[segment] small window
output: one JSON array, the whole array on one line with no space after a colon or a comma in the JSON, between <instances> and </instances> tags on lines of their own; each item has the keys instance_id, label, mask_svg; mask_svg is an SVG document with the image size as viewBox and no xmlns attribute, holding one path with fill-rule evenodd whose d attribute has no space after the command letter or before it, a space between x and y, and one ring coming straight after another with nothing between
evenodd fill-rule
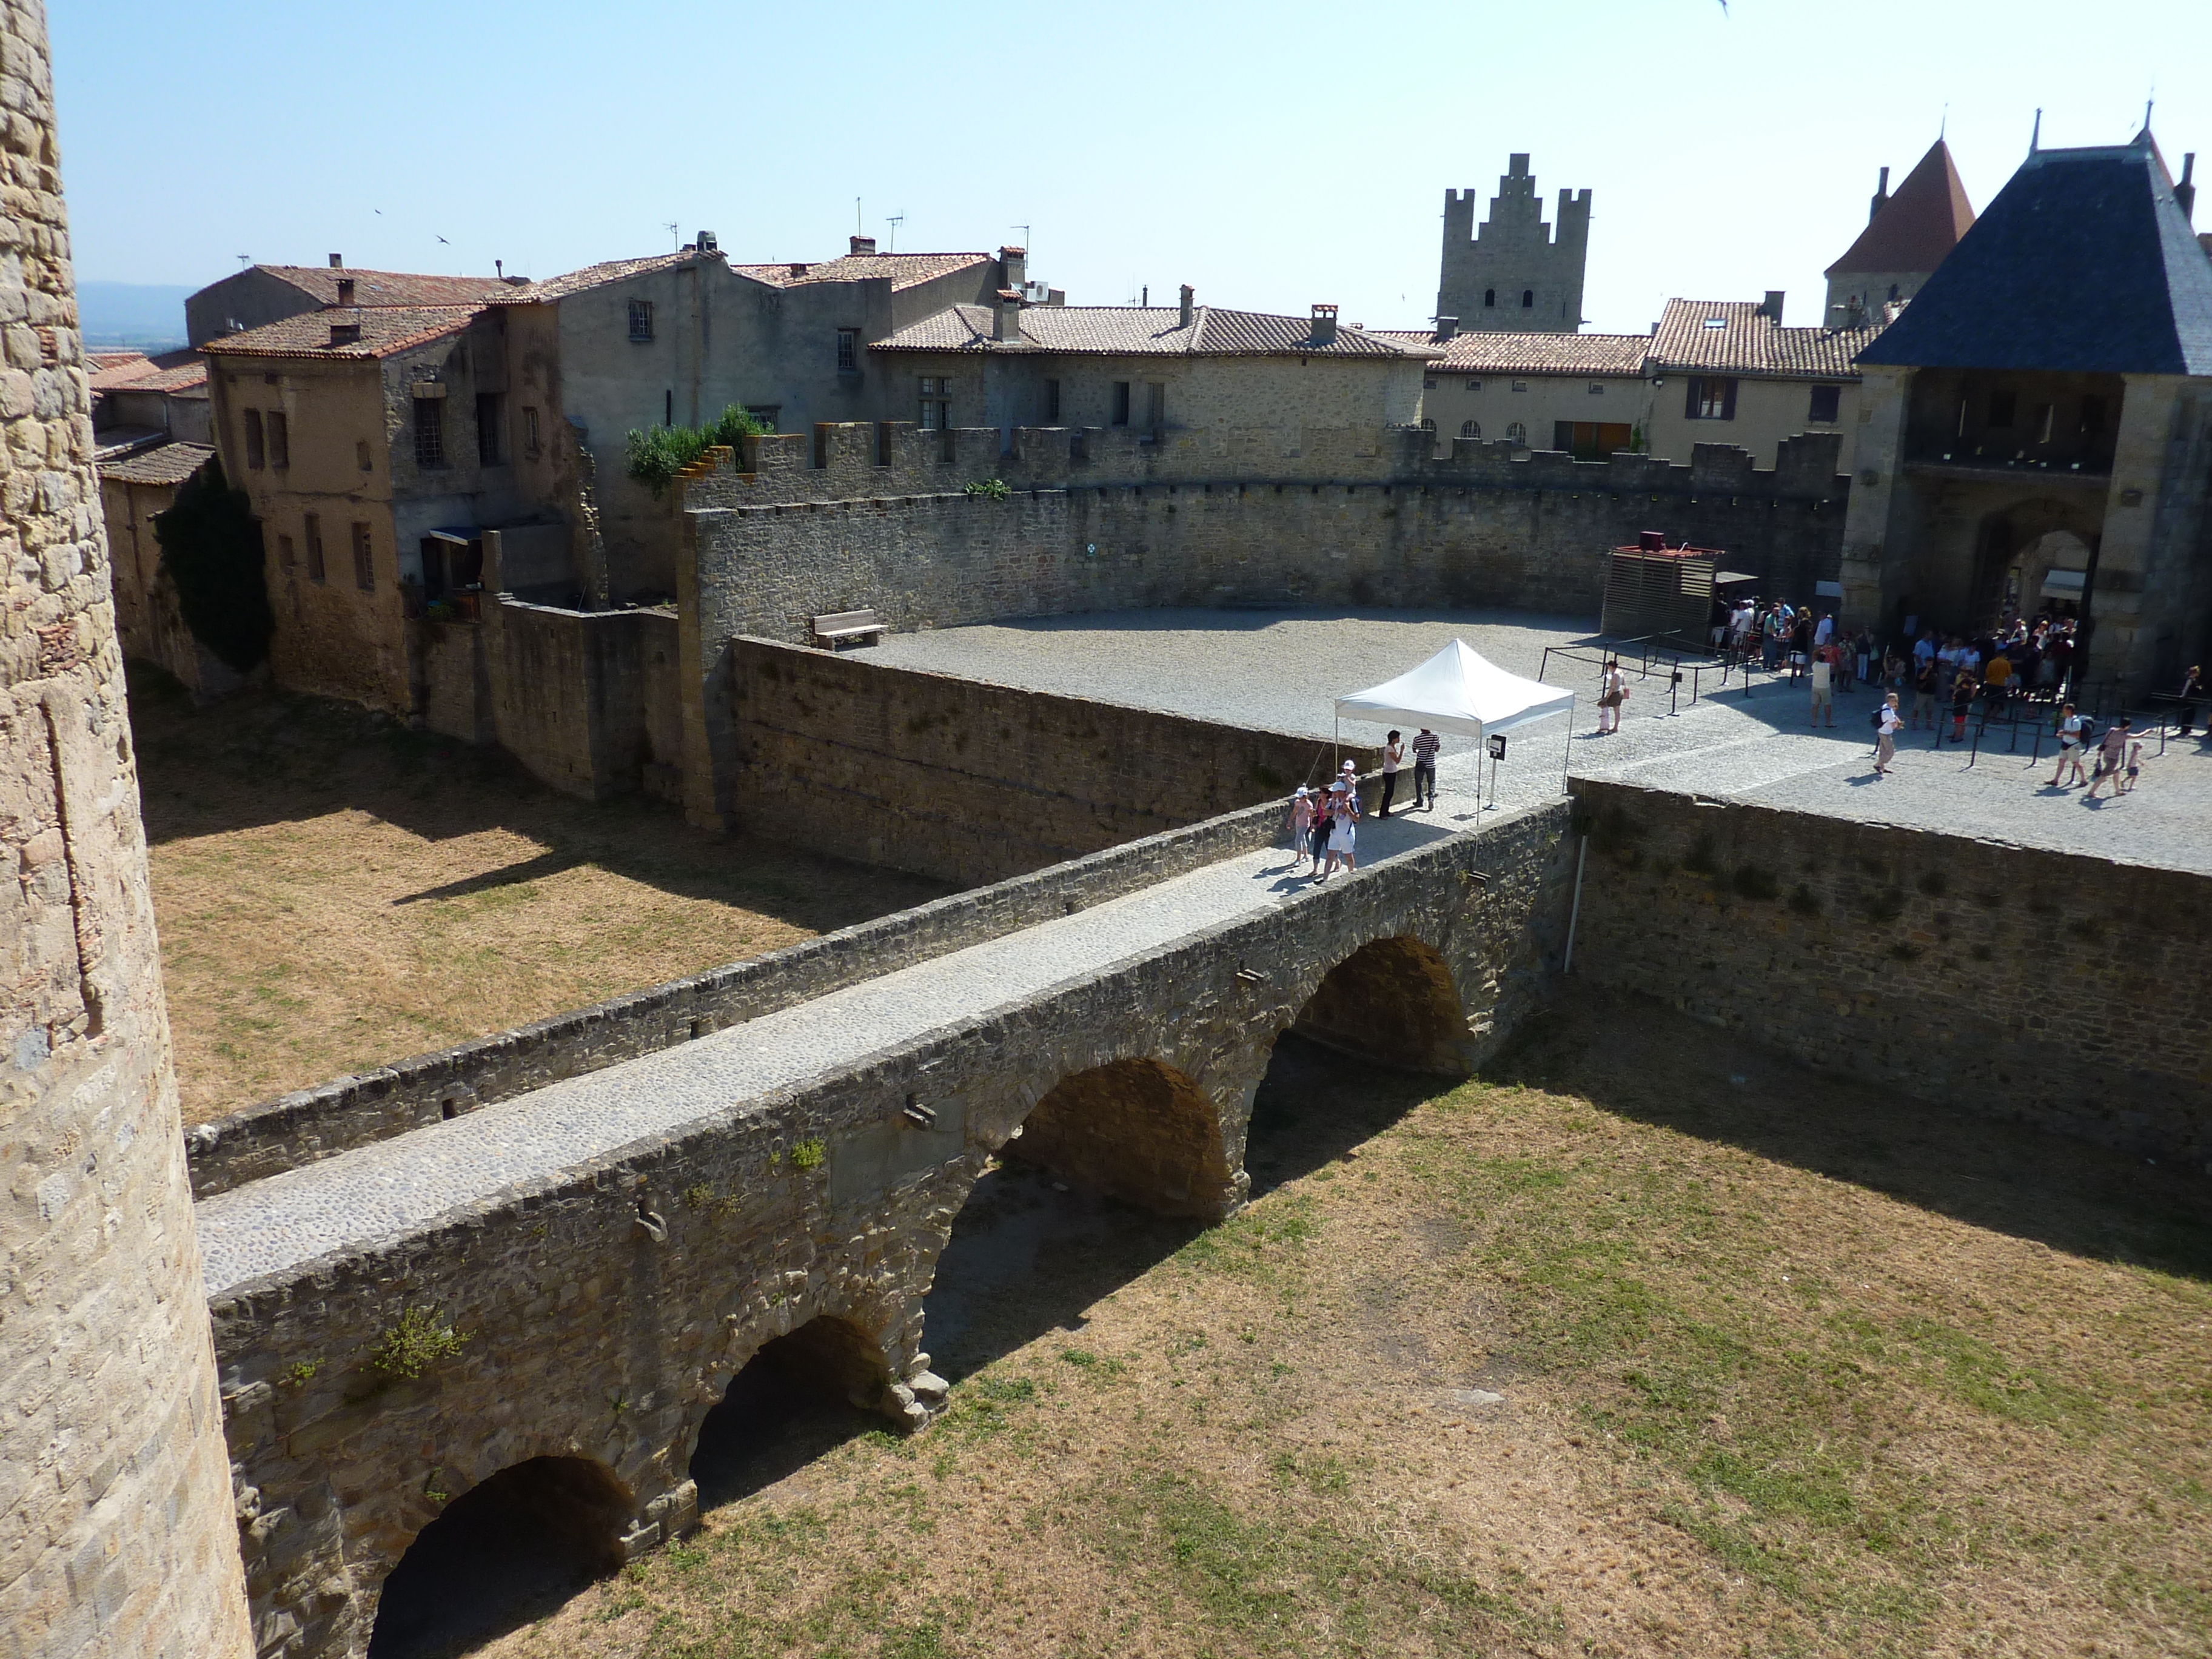
<instances>
[{"instance_id":1,"label":"small window","mask_svg":"<svg viewBox=\"0 0 2212 1659\"><path fill-rule=\"evenodd\" d=\"M1164 383L1146 383L1147 400L1147 428L1156 434L1162 429L1164 421L1164 398L1165 388Z\"/></svg>"},{"instance_id":2,"label":"small window","mask_svg":"<svg viewBox=\"0 0 2212 1659\"><path fill-rule=\"evenodd\" d=\"M279 534L277 540L280 568L290 570L295 564L295 540L289 534Z\"/></svg>"},{"instance_id":3,"label":"small window","mask_svg":"<svg viewBox=\"0 0 2212 1659\"><path fill-rule=\"evenodd\" d=\"M1437 389L1438 383L1437 380L1432 377L1425 377L1424 383L1424 390L1431 390Z\"/></svg>"},{"instance_id":4,"label":"small window","mask_svg":"<svg viewBox=\"0 0 2212 1659\"><path fill-rule=\"evenodd\" d=\"M628 337L634 342L650 342L653 337L653 304L648 301L633 300L628 302Z\"/></svg>"},{"instance_id":5,"label":"small window","mask_svg":"<svg viewBox=\"0 0 2212 1659\"><path fill-rule=\"evenodd\" d=\"M1687 419L1733 420L1735 412L1736 380L1731 377L1692 376L1686 381L1685 413Z\"/></svg>"},{"instance_id":6,"label":"small window","mask_svg":"<svg viewBox=\"0 0 2212 1659\"><path fill-rule=\"evenodd\" d=\"M370 524L356 520L351 526L352 550L356 586L364 592L373 592L375 586Z\"/></svg>"},{"instance_id":7,"label":"small window","mask_svg":"<svg viewBox=\"0 0 2212 1659\"><path fill-rule=\"evenodd\" d=\"M1486 308L1496 307L1496 291L1492 289L1486 289L1483 303Z\"/></svg>"},{"instance_id":8,"label":"small window","mask_svg":"<svg viewBox=\"0 0 2212 1659\"><path fill-rule=\"evenodd\" d=\"M1510 423L1506 430L1506 441L1516 445L1525 445L1527 441L1527 429L1524 423L1518 422Z\"/></svg>"},{"instance_id":9,"label":"small window","mask_svg":"<svg viewBox=\"0 0 2212 1659\"><path fill-rule=\"evenodd\" d=\"M1841 386L1815 386L1811 388L1808 419L1812 423L1836 423L1839 419Z\"/></svg>"},{"instance_id":10,"label":"small window","mask_svg":"<svg viewBox=\"0 0 2212 1659\"><path fill-rule=\"evenodd\" d=\"M1129 423L1130 411L1130 383L1124 381L1113 382L1110 425L1127 427Z\"/></svg>"},{"instance_id":11,"label":"small window","mask_svg":"<svg viewBox=\"0 0 2212 1659\"><path fill-rule=\"evenodd\" d=\"M1056 426L1061 418L1060 383L1058 379L1047 379L1044 382L1044 422L1048 426Z\"/></svg>"},{"instance_id":12,"label":"small window","mask_svg":"<svg viewBox=\"0 0 2212 1659\"><path fill-rule=\"evenodd\" d=\"M270 410L266 418L266 435L269 466L273 469L285 469L289 467L289 425L287 414L281 410Z\"/></svg>"},{"instance_id":13,"label":"small window","mask_svg":"<svg viewBox=\"0 0 2212 1659\"><path fill-rule=\"evenodd\" d=\"M1462 438L1479 441L1481 436L1481 430L1478 421L1469 420L1462 422L1460 434Z\"/></svg>"},{"instance_id":14,"label":"small window","mask_svg":"<svg viewBox=\"0 0 2212 1659\"><path fill-rule=\"evenodd\" d=\"M1727 326L1726 319L1718 317L1704 319L1702 325L1706 330L1722 330Z\"/></svg>"},{"instance_id":15,"label":"small window","mask_svg":"<svg viewBox=\"0 0 2212 1659\"><path fill-rule=\"evenodd\" d=\"M540 452L539 413L535 406L526 406L522 410L526 452L532 457L537 456Z\"/></svg>"},{"instance_id":16,"label":"small window","mask_svg":"<svg viewBox=\"0 0 2212 1659\"><path fill-rule=\"evenodd\" d=\"M836 332L836 368L840 373L857 372L860 331L855 329L838 329Z\"/></svg>"},{"instance_id":17,"label":"small window","mask_svg":"<svg viewBox=\"0 0 2212 1659\"><path fill-rule=\"evenodd\" d=\"M479 393L476 398L476 424L479 465L489 466L501 465L504 459L501 441L501 397L495 393Z\"/></svg>"},{"instance_id":18,"label":"small window","mask_svg":"<svg viewBox=\"0 0 2212 1659\"><path fill-rule=\"evenodd\" d=\"M1534 302L1534 290L1524 290L1522 298L1522 307L1524 310L1533 308Z\"/></svg>"},{"instance_id":19,"label":"small window","mask_svg":"<svg viewBox=\"0 0 2212 1659\"><path fill-rule=\"evenodd\" d=\"M1989 398L1987 423L1990 428L1996 429L2009 429L2015 422L2017 404L2016 393L2009 389L1991 392Z\"/></svg>"},{"instance_id":20,"label":"small window","mask_svg":"<svg viewBox=\"0 0 2212 1659\"><path fill-rule=\"evenodd\" d=\"M2105 429L2106 419L2106 400L2101 396L2085 396L2081 401L2078 429L2084 434L2100 434Z\"/></svg>"},{"instance_id":21,"label":"small window","mask_svg":"<svg viewBox=\"0 0 2212 1659\"><path fill-rule=\"evenodd\" d=\"M921 398L920 426L926 430L941 430L950 427L949 376L921 376L919 381Z\"/></svg>"},{"instance_id":22,"label":"small window","mask_svg":"<svg viewBox=\"0 0 2212 1659\"><path fill-rule=\"evenodd\" d=\"M325 555L319 516L312 514L304 517L304 534L307 575L313 582L321 583L325 580Z\"/></svg>"},{"instance_id":23,"label":"small window","mask_svg":"<svg viewBox=\"0 0 2212 1659\"><path fill-rule=\"evenodd\" d=\"M1528 383L1525 380L1516 380L1511 382L1511 391L1517 392L1526 392L1528 389Z\"/></svg>"},{"instance_id":24,"label":"small window","mask_svg":"<svg viewBox=\"0 0 2212 1659\"><path fill-rule=\"evenodd\" d=\"M263 419L260 411L248 408L243 413L247 466L252 469L261 469L265 465Z\"/></svg>"},{"instance_id":25,"label":"small window","mask_svg":"<svg viewBox=\"0 0 2212 1659\"><path fill-rule=\"evenodd\" d=\"M1424 416L1419 423L1420 428L1424 432L1434 433L1437 428L1434 418Z\"/></svg>"},{"instance_id":26,"label":"small window","mask_svg":"<svg viewBox=\"0 0 2212 1659\"><path fill-rule=\"evenodd\" d=\"M373 460L371 447L367 440L356 441L356 462L358 470L366 472L373 470Z\"/></svg>"},{"instance_id":27,"label":"small window","mask_svg":"<svg viewBox=\"0 0 2212 1659\"><path fill-rule=\"evenodd\" d=\"M1605 393L1607 386L1601 382L1594 381L1588 386L1588 392L1591 395L1601 395Z\"/></svg>"},{"instance_id":28,"label":"small window","mask_svg":"<svg viewBox=\"0 0 2212 1659\"><path fill-rule=\"evenodd\" d=\"M1465 390L1471 392L1482 391L1483 383L1480 379L1469 379L1465 383Z\"/></svg>"},{"instance_id":29,"label":"small window","mask_svg":"<svg viewBox=\"0 0 2212 1659\"><path fill-rule=\"evenodd\" d=\"M447 465L442 424L443 398L418 397L413 403L415 459L418 466L431 469L443 468Z\"/></svg>"}]
</instances>

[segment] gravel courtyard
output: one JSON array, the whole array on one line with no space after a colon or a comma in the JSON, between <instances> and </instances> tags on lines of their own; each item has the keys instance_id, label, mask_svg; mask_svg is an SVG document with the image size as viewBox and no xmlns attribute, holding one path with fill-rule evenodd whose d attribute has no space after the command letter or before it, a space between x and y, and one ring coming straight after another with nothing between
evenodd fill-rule
<instances>
[{"instance_id":1,"label":"gravel courtyard","mask_svg":"<svg viewBox=\"0 0 2212 1659\"><path fill-rule=\"evenodd\" d=\"M1498 800L1510 807L1557 793L1564 759L1576 774L2212 874L2212 750L2200 742L2149 744L2140 787L2124 799L2085 802L2085 791L2046 788L2053 765L2048 734L2035 761L2023 726L2019 752L1937 749L1926 731L1905 733L1895 775L1876 779L1871 768L1871 692L1840 696L1833 729L1811 730L1803 690L1761 676L1747 700L1739 682L1692 705L1685 683L1679 713L1670 713L1665 680L1634 681L1620 734L1595 737L1595 666L1554 658L1546 679L1584 693L1571 739L1556 720L1515 735L1497 775ZM1333 697L1394 678L1458 636L1509 671L1538 678L1547 647L1587 645L1586 621L1495 611L1161 611L1029 620L887 636L872 657L887 664L1329 738ZM1469 740L1446 739L1446 767L1472 772ZM1346 737L1375 741L1375 727L1347 726Z\"/></svg>"}]
</instances>

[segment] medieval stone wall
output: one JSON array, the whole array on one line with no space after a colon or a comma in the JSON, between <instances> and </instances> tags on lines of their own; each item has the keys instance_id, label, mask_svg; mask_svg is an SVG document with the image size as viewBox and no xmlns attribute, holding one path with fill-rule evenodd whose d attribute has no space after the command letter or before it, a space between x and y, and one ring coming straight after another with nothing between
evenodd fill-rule
<instances>
[{"instance_id":1,"label":"medieval stone wall","mask_svg":"<svg viewBox=\"0 0 2212 1659\"><path fill-rule=\"evenodd\" d=\"M1580 779L1571 790L1592 837L1575 949L1575 975L1645 993L1823 1070L1848 1073L1944 1106L2029 1123L2125 1150L2205 1162L2212 1138L2212 883L2193 874Z\"/></svg>"},{"instance_id":2,"label":"medieval stone wall","mask_svg":"<svg viewBox=\"0 0 2212 1659\"><path fill-rule=\"evenodd\" d=\"M8 962L0 1017L0 1135L9 1170L0 1224L0 1647L46 1659L82 1655L129 1659L243 1656L251 1647L192 1212L189 1201L97 483L56 146L44 13L35 0L13 0L0 11L0 545L9 591L0 614L0 831L13 884L0 890Z\"/></svg>"},{"instance_id":3,"label":"medieval stone wall","mask_svg":"<svg viewBox=\"0 0 2212 1659\"><path fill-rule=\"evenodd\" d=\"M836 653L744 638L732 645L731 680L741 769L737 790L748 830L860 861L965 883L994 881L1262 802L1279 803L1297 784L1326 785L1338 758L1328 742L877 663L866 652ZM1340 751L1365 773L1380 768L1380 750L1351 745Z\"/></svg>"}]
</instances>

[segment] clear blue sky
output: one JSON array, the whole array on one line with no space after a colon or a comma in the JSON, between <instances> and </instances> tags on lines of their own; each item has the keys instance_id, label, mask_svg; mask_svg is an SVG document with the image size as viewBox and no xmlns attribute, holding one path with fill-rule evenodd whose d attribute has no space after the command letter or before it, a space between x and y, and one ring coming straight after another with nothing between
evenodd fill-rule
<instances>
[{"instance_id":1,"label":"clear blue sky","mask_svg":"<svg viewBox=\"0 0 2212 1659\"><path fill-rule=\"evenodd\" d=\"M1124 303L1146 283L1157 304L1188 280L1211 302L1298 312L1322 299L1369 325L1421 326L1433 308L1443 190L1494 186L1510 150L1531 151L1540 191L1589 186L1595 196L1586 314L1597 330L1643 331L1667 294L1722 299L1786 289L1789 321L1817 322L1822 270L1856 234L1880 165L1909 170L1942 118L1978 210L2017 166L2038 105L2046 145L2121 143L2134 134L2155 80L2157 134L2177 173L2183 150L2212 151L2212 3L2196 0L1928 0L1894 8L1777 0L1532 0L1391 6L1083 3L951 6L388 0L336 6L271 0L49 0L65 171L79 278L200 284L253 260L318 264L334 251L357 266L549 275L599 259L655 252L706 228L739 260L827 258L860 226L904 249L983 249L1028 236L1033 270L1083 303Z\"/></svg>"}]
</instances>

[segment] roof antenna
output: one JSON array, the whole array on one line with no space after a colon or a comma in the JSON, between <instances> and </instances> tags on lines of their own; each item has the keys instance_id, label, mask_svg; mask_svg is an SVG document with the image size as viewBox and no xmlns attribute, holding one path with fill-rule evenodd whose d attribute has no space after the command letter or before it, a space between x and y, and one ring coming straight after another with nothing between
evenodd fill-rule
<instances>
[{"instance_id":1,"label":"roof antenna","mask_svg":"<svg viewBox=\"0 0 2212 1659\"><path fill-rule=\"evenodd\" d=\"M678 222L668 222L663 227L669 231L672 236L672 250L677 249L681 242L678 234Z\"/></svg>"},{"instance_id":2,"label":"roof antenna","mask_svg":"<svg viewBox=\"0 0 2212 1659\"><path fill-rule=\"evenodd\" d=\"M2029 155L2033 155L2038 152L2039 146L2039 130L2042 110L2039 107L2035 112L2033 128L2032 132Z\"/></svg>"},{"instance_id":3,"label":"roof antenna","mask_svg":"<svg viewBox=\"0 0 2212 1659\"><path fill-rule=\"evenodd\" d=\"M905 216L902 212L887 216L886 222L890 228L890 246L888 252L896 252L896 236L898 227L902 224Z\"/></svg>"},{"instance_id":4,"label":"roof antenna","mask_svg":"<svg viewBox=\"0 0 2212 1659\"><path fill-rule=\"evenodd\" d=\"M1939 123L1939 143L1944 142L1948 130L1948 100L1942 106L1942 114Z\"/></svg>"}]
</instances>

